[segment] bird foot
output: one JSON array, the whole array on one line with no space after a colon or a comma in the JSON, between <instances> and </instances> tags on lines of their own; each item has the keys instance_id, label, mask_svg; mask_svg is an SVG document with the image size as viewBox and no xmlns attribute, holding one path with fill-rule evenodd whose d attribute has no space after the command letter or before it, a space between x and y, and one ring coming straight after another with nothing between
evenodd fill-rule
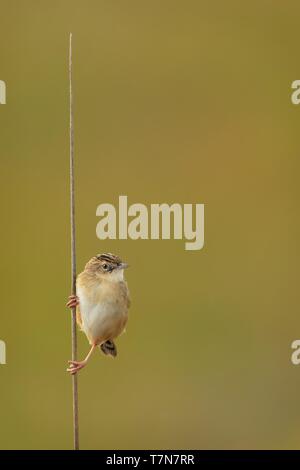
<instances>
[{"instance_id":1,"label":"bird foot","mask_svg":"<svg viewBox=\"0 0 300 470\"><path fill-rule=\"evenodd\" d=\"M69 368L67 369L67 373L68 372L72 375L76 374L78 371L85 367L85 366L87 362L86 360L80 361L75 361L69 360L68 362L69 364Z\"/></svg>"},{"instance_id":2,"label":"bird foot","mask_svg":"<svg viewBox=\"0 0 300 470\"><path fill-rule=\"evenodd\" d=\"M67 307L72 308L77 307L75 306L79 305L79 299L76 295L72 295L67 298L69 299L66 305Z\"/></svg>"}]
</instances>

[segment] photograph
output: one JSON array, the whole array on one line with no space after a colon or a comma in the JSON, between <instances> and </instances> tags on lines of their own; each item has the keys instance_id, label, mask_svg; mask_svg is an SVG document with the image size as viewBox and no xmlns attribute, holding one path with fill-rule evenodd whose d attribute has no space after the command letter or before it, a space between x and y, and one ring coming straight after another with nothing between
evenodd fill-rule
<instances>
[{"instance_id":1,"label":"photograph","mask_svg":"<svg viewBox=\"0 0 300 470\"><path fill-rule=\"evenodd\" d=\"M23 459L49 458L49 464L61 463L64 456L80 463L86 454L97 465L124 465L133 469L156 465L200 467L210 462L244 465L274 461L281 465L300 460L300 306L299 282L300 120L300 58L298 47L300 4L294 0L213 1L203 0L86 0L0 0L0 157L1 265L0 274L2 309L0 317L0 456L24 455Z\"/></svg>"}]
</instances>

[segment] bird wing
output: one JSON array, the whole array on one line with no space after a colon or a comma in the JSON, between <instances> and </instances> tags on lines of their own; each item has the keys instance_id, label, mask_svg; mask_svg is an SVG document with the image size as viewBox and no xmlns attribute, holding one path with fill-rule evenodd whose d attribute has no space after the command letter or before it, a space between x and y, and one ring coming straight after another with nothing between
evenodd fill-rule
<instances>
[{"instance_id":1,"label":"bird wing","mask_svg":"<svg viewBox=\"0 0 300 470\"><path fill-rule=\"evenodd\" d=\"M122 284L122 294L126 302L127 309L128 308L129 308L131 304L131 301L128 287L127 282L124 281Z\"/></svg>"}]
</instances>

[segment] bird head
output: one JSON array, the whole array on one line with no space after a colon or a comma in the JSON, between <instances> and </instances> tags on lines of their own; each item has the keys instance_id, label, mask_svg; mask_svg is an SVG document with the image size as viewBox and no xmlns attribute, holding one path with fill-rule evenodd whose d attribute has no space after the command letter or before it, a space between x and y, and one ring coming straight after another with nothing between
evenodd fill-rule
<instances>
[{"instance_id":1,"label":"bird head","mask_svg":"<svg viewBox=\"0 0 300 470\"><path fill-rule=\"evenodd\" d=\"M121 258L116 255L109 253L105 253L103 254L99 254L91 258L84 269L95 274L98 278L113 281L119 281L123 279L124 275L124 270L128 267L127 263L122 262Z\"/></svg>"}]
</instances>

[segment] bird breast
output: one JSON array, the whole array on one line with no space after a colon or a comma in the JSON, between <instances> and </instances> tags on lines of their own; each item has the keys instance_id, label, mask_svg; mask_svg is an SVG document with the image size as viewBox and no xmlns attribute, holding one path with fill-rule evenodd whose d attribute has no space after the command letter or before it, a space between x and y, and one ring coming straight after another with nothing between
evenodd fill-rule
<instances>
[{"instance_id":1,"label":"bird breast","mask_svg":"<svg viewBox=\"0 0 300 470\"><path fill-rule=\"evenodd\" d=\"M82 329L86 334L91 344L100 344L108 339L112 340L121 334L125 327L127 320L127 314L128 310L127 305L128 300L127 287L125 282L121 282L115 283L102 281L98 282L93 285L85 286L78 282L77 289L77 293L79 300L80 311L82 322Z\"/></svg>"}]
</instances>

